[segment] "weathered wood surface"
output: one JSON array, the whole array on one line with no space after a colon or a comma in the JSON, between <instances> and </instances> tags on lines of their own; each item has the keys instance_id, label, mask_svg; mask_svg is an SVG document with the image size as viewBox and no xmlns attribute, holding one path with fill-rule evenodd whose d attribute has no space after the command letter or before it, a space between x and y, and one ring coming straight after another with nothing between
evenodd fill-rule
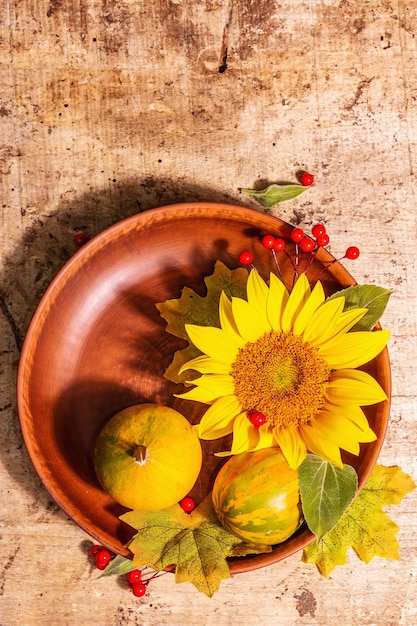
<instances>
[{"instance_id":1,"label":"weathered wood surface","mask_svg":"<svg viewBox=\"0 0 417 626\"><path fill-rule=\"evenodd\" d=\"M353 243L361 247L361 257L351 269L359 282L374 282L396 290L383 324L392 329L393 400L390 426L380 459L383 464L398 464L416 480L416 282L417 43L417 2L401 0L290 0L205 0L199 3L186 0L37 0L3 0L0 7L0 94L1 256L0 317L1 347L0 426L1 430L0 477L2 486L0 562L0 625L25 625L215 625L412 625L417 623L417 587L416 492L388 511L400 527L401 563L376 558L366 566L351 553L346 567L337 568L327 581L313 567L302 565L299 554L277 565L228 579L212 600L197 593L191 585L175 585L171 574L157 579L144 599L137 599L115 578L97 581L85 554L88 537L56 507L39 481L26 454L17 418L15 383L19 350L28 322L46 286L75 249L72 237L80 230L92 236L113 223L140 210L182 200L226 201L258 206L240 194L238 188L291 179L301 167L316 173L316 185L299 199L280 205L273 214L306 227L324 218L332 237L331 251L337 256Z\"/></svg>"}]
</instances>

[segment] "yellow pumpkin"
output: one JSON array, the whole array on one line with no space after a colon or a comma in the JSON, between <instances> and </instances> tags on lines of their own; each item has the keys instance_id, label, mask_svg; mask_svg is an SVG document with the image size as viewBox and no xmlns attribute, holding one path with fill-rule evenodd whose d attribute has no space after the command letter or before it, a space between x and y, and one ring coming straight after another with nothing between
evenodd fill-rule
<instances>
[{"instance_id":1,"label":"yellow pumpkin","mask_svg":"<svg viewBox=\"0 0 417 626\"><path fill-rule=\"evenodd\" d=\"M130 509L151 511L166 508L181 500L192 488L200 472L202 461L202 454L200 442L193 428L186 418L173 409L162 405L149 403L132 406L118 413L110 419L99 434L94 451L94 466L97 477L102 487L116 502Z\"/></svg>"}]
</instances>

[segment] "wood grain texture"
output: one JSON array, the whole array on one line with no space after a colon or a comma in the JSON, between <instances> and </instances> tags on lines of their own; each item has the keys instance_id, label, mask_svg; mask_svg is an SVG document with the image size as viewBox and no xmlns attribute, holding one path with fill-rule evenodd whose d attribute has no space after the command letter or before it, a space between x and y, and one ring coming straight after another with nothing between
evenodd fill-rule
<instances>
[{"instance_id":1,"label":"wood grain texture","mask_svg":"<svg viewBox=\"0 0 417 626\"><path fill-rule=\"evenodd\" d=\"M143 599L134 599L122 580L97 580L86 555L89 539L51 500L28 460L18 424L15 391L18 356L28 323L47 285L76 249L72 238L81 230L91 237L123 218L152 207L188 200L232 202L260 208L255 202L241 195L238 189L293 179L299 168L315 173L316 185L299 198L274 208L271 213L308 229L316 221L325 221L332 239L330 250L341 257L347 245L359 245L361 256L350 268L358 282L373 282L395 290L382 324L393 332L390 348L394 386L390 425L380 459L384 465L398 464L417 480L416 442L417 266L414 242L416 234L417 84L417 5L415 0L364 0L257 1L121 0L4 0L0 7L0 168L2 216L0 226L0 402L2 506L0 516L0 623L9 626L97 624L170 626L191 625L337 626L411 626L417 622L416 492L388 512L400 527L401 563L375 559L367 566L350 553L347 567L337 568L328 581L294 555L279 564L230 578L210 601L188 585L176 585L171 574L157 579Z\"/></svg>"}]
</instances>

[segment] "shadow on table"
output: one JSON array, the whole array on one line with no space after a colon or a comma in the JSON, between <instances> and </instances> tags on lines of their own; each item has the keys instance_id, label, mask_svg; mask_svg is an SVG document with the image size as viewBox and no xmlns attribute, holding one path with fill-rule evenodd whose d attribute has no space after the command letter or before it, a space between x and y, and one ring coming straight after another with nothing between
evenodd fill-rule
<instances>
[{"instance_id":1,"label":"shadow on table","mask_svg":"<svg viewBox=\"0 0 417 626\"><path fill-rule=\"evenodd\" d=\"M91 238L117 222L143 211L160 206L182 202L201 201L248 205L238 191L233 197L213 189L171 180L149 177L141 180L118 183L111 187L93 190L61 204L55 212L47 213L38 207L31 220L23 214L28 224L23 232L22 238L10 255L6 258L0 279L0 310L9 333L8 342L18 357L28 325L42 295L56 274L78 249L73 237L78 233L83 233ZM0 455L14 483L18 482L32 497L37 484L34 480L36 476L24 448L22 437L18 423L18 415L14 390L16 376L18 359L16 358L11 368L3 368L1 375L5 377L4 386L8 389L11 397L0 414L8 437L7 446L3 446ZM6 458L6 454L14 454L14 459ZM50 506L51 502L46 501L46 506Z\"/></svg>"}]
</instances>

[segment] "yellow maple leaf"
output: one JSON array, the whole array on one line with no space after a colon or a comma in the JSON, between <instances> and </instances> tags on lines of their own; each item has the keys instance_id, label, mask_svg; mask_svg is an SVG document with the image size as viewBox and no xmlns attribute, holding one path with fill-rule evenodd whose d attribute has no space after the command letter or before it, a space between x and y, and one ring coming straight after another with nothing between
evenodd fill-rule
<instances>
[{"instance_id":1,"label":"yellow maple leaf","mask_svg":"<svg viewBox=\"0 0 417 626\"><path fill-rule=\"evenodd\" d=\"M130 511L122 515L120 519L139 531L127 545L133 554L133 567L151 567L158 572L170 566L175 566L175 579L177 583L189 581L200 591L211 597L218 590L221 580L229 577L230 573L227 559L242 542L223 528L220 524L212 506L211 493L191 514L186 514L178 505L159 511L148 512L142 511ZM255 551L247 547L246 553Z\"/></svg>"},{"instance_id":2,"label":"yellow maple leaf","mask_svg":"<svg viewBox=\"0 0 417 626\"><path fill-rule=\"evenodd\" d=\"M166 330L171 334L182 339L189 339L185 328L185 324L196 324L202 326L220 326L219 315L219 301L222 290L230 298L235 296L243 299L246 295L246 287L248 272L245 268L230 269L220 261L216 261L213 273L204 279L207 290L206 296L201 296L188 287L184 287L181 293L181 297L176 299L170 299L156 305L161 315L167 323ZM172 362L165 372L165 377L173 382L178 383L192 380L195 376L191 375L189 371L179 375L180 366L202 353L190 343L187 347L176 352Z\"/></svg>"},{"instance_id":3,"label":"yellow maple leaf","mask_svg":"<svg viewBox=\"0 0 417 626\"><path fill-rule=\"evenodd\" d=\"M375 555L388 559L399 560L399 546L396 536L399 528L381 508L387 505L400 503L405 495L414 490L416 486L411 478L397 466L387 467L375 465L370 477L359 494L342 516L336 526L319 541L315 541L304 549L302 562L315 564L323 576L329 577L335 566L346 564L347 554L349 547L353 548L361 560L368 564Z\"/></svg>"}]
</instances>

